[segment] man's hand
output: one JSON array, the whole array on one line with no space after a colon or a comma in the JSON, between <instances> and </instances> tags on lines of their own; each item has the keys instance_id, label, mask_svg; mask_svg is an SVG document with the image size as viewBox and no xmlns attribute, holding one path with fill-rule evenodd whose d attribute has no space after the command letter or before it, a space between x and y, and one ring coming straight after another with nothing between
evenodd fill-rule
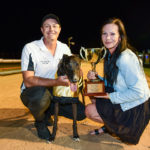
<instances>
[{"instance_id":1,"label":"man's hand","mask_svg":"<svg viewBox=\"0 0 150 150\"><path fill-rule=\"evenodd\" d=\"M38 86L52 87L53 86L69 86L70 84L69 80L68 80L67 76L61 76L56 79L51 79L45 78L34 76L34 72L32 71L23 71L23 77L25 85L25 86L29 88L29 87Z\"/></svg>"},{"instance_id":2,"label":"man's hand","mask_svg":"<svg viewBox=\"0 0 150 150\"><path fill-rule=\"evenodd\" d=\"M70 82L67 76L60 76L56 79L58 84L58 85L63 86L69 86L70 84Z\"/></svg>"}]
</instances>

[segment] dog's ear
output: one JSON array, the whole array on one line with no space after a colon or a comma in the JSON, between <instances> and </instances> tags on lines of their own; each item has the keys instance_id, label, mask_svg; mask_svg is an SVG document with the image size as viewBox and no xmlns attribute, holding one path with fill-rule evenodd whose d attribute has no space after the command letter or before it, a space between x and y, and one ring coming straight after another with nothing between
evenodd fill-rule
<instances>
[{"instance_id":1,"label":"dog's ear","mask_svg":"<svg viewBox=\"0 0 150 150\"><path fill-rule=\"evenodd\" d=\"M76 56L77 63L78 62L81 66L81 64L82 58L81 60L79 56Z\"/></svg>"},{"instance_id":2,"label":"dog's ear","mask_svg":"<svg viewBox=\"0 0 150 150\"><path fill-rule=\"evenodd\" d=\"M63 69L68 68L68 64L70 63L70 60L72 56L67 56L69 55L64 54L62 59Z\"/></svg>"},{"instance_id":3,"label":"dog's ear","mask_svg":"<svg viewBox=\"0 0 150 150\"><path fill-rule=\"evenodd\" d=\"M57 75L59 76L64 75L64 70L62 69L63 67L63 59L61 59L58 65Z\"/></svg>"},{"instance_id":4,"label":"dog's ear","mask_svg":"<svg viewBox=\"0 0 150 150\"><path fill-rule=\"evenodd\" d=\"M70 57L68 55L64 54L63 53L63 58L62 56L63 61L68 59Z\"/></svg>"},{"instance_id":5,"label":"dog's ear","mask_svg":"<svg viewBox=\"0 0 150 150\"><path fill-rule=\"evenodd\" d=\"M69 56L65 54L64 54L58 65L57 75L59 76L64 75L66 75L66 69L65 71L66 65L68 62L67 60L69 60Z\"/></svg>"},{"instance_id":6,"label":"dog's ear","mask_svg":"<svg viewBox=\"0 0 150 150\"><path fill-rule=\"evenodd\" d=\"M77 61L80 67L81 63L82 60L78 54L74 54L72 55L76 61L76 63Z\"/></svg>"}]
</instances>

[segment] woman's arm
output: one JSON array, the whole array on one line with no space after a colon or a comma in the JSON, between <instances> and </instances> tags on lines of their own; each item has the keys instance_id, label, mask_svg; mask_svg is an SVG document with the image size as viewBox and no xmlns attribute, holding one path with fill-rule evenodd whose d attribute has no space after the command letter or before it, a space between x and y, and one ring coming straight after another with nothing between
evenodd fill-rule
<instances>
[{"instance_id":1,"label":"woman's arm","mask_svg":"<svg viewBox=\"0 0 150 150\"><path fill-rule=\"evenodd\" d=\"M121 81L117 80L116 86L117 88L115 92L109 94L110 98L113 104L114 103L122 103L129 102L137 100L141 100L139 99L143 98L145 89L145 83L143 83L143 78L144 78L137 56L132 52L125 53L127 52L125 52L120 58L117 64L117 65L119 69L120 76L122 77L123 81Z\"/></svg>"}]
</instances>

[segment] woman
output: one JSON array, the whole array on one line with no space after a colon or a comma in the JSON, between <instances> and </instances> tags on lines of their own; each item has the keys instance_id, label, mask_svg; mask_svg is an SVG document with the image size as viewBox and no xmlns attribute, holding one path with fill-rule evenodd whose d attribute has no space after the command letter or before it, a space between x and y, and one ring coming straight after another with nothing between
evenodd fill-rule
<instances>
[{"instance_id":1,"label":"woman","mask_svg":"<svg viewBox=\"0 0 150 150\"><path fill-rule=\"evenodd\" d=\"M138 144L140 137L149 121L150 115L150 110L149 105L150 101L149 96L150 98L150 92L144 73L142 66L137 56L127 42L127 38L125 29L123 24L121 20L116 18L111 18L106 21L103 25L101 31L101 36L102 42L106 49L107 49L107 53L104 62L104 79L106 84L107 82L106 89L106 96L97 96L94 101L92 98L92 104L87 105L85 111L86 116L90 119L97 122L105 124L102 128L91 131L90 134L93 135L101 134L105 132L109 132L109 133L117 135L122 141L133 144ZM88 79L94 79L97 77L97 73L89 71L87 75Z\"/></svg>"}]
</instances>

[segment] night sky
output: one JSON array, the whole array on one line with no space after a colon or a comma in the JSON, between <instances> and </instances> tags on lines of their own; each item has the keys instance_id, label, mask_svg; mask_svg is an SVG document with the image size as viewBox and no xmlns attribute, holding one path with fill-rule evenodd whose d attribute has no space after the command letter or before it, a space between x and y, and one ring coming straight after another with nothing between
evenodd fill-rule
<instances>
[{"instance_id":1,"label":"night sky","mask_svg":"<svg viewBox=\"0 0 150 150\"><path fill-rule=\"evenodd\" d=\"M147 2L134 0L126 1L120 0L116 0L106 1L108 0L100 1L85 1L69 0L71 1L63 0L53 0L46 1L42 0L41 2L25 1L20 1L17 2L13 1L11 2L5 1L0 5L0 9L1 29L1 39L0 58L8 57L15 58L20 58L21 53L22 49L25 44L34 40L40 39L42 35L40 31L40 25L42 17L48 13L53 13L59 16L62 26L62 30L60 35L59 40L67 44L68 37L72 36L75 43L75 45L70 47L73 53L78 53L81 46L88 47L100 47L100 27L104 20L110 17L118 17L124 22L128 37L129 42L139 51L150 48L150 4Z\"/></svg>"}]
</instances>

